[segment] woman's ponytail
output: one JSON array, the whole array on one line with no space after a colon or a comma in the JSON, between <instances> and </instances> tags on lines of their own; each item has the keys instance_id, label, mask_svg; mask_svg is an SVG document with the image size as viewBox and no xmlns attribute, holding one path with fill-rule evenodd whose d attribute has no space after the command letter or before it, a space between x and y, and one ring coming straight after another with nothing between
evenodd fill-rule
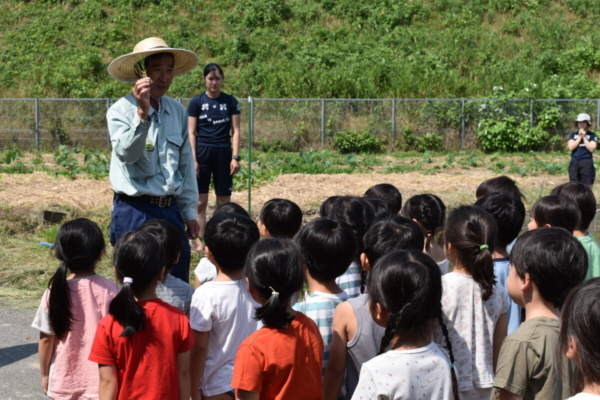
<instances>
[{"instance_id":1,"label":"woman's ponytail","mask_svg":"<svg viewBox=\"0 0 600 400\"><path fill-rule=\"evenodd\" d=\"M105 248L105 244L102 232L96 223L84 218L79 218L64 223L58 232L54 247L55 257L62 262L59 267L48 283L49 293L48 305L50 321L54 334L61 340L70 330L73 319L71 308L71 297L67 279L68 271L75 272L89 272L93 273L95 265Z\"/></svg>"},{"instance_id":2,"label":"woman's ponytail","mask_svg":"<svg viewBox=\"0 0 600 400\"><path fill-rule=\"evenodd\" d=\"M143 307L134 299L140 297L158 276L165 265L165 254L162 244L153 234L143 231L132 231L124 234L116 243L113 255L113 264L119 278L123 283L122 289L110 303L109 312L122 327L123 331L120 336L129 336L145 328L145 315Z\"/></svg>"},{"instance_id":3,"label":"woman's ponytail","mask_svg":"<svg viewBox=\"0 0 600 400\"><path fill-rule=\"evenodd\" d=\"M72 318L70 293L67 281L67 266L64 260L60 266L52 277L49 282L50 291L49 292L48 305L50 322L54 333L61 340L70 330Z\"/></svg>"}]
</instances>

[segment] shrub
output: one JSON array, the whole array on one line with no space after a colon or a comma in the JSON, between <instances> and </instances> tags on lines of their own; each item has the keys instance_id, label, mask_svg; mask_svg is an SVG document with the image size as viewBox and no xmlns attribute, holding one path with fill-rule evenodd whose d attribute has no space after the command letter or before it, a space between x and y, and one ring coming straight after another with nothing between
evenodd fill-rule
<instances>
[{"instance_id":1,"label":"shrub","mask_svg":"<svg viewBox=\"0 0 600 400\"><path fill-rule=\"evenodd\" d=\"M382 151L384 146L383 141L378 139L368 130L357 131L355 130L342 130L335 132L333 137L334 145L336 149L342 153L378 153Z\"/></svg>"},{"instance_id":2,"label":"shrub","mask_svg":"<svg viewBox=\"0 0 600 400\"><path fill-rule=\"evenodd\" d=\"M536 150L548 143L549 135L541 126L529 127L529 121L519 121L516 117L508 116L500 120L490 119L485 119L480 122L477 132L477 136L481 147L485 152L504 151L510 152L517 151L525 151Z\"/></svg>"},{"instance_id":3,"label":"shrub","mask_svg":"<svg viewBox=\"0 0 600 400\"><path fill-rule=\"evenodd\" d=\"M413 150L422 153L428 151L439 151L442 149L442 145L443 137L435 133L427 133L421 136L415 135L412 131L410 127L405 127L402 134L404 138L403 151L409 151Z\"/></svg>"}]
</instances>

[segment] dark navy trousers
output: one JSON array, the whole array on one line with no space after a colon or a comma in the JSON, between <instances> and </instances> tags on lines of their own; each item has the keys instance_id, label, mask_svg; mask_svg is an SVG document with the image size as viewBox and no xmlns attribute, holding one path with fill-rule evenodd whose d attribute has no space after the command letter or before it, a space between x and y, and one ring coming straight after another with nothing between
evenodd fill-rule
<instances>
[{"instance_id":1,"label":"dark navy trousers","mask_svg":"<svg viewBox=\"0 0 600 400\"><path fill-rule=\"evenodd\" d=\"M155 219L164 219L169 221L179 228L182 236L182 248L179 260L172 269L171 274L185 282L189 282L190 247L185 230L185 225L179 208L175 203L168 207L162 207L141 202L131 202L115 199L113 202L113 209L110 228L110 242L114 246L117 240L125 233L136 229L148 220Z\"/></svg>"}]
</instances>

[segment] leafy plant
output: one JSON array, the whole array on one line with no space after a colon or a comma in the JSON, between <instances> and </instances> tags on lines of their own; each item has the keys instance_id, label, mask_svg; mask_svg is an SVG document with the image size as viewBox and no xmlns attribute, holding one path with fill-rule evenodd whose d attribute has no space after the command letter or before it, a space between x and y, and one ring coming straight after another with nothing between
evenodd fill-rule
<instances>
[{"instance_id":1,"label":"leafy plant","mask_svg":"<svg viewBox=\"0 0 600 400\"><path fill-rule=\"evenodd\" d=\"M3 162L6 164L10 164L21 157L22 156L22 152L20 148L19 147L15 145L11 145L4 153L3 158Z\"/></svg>"},{"instance_id":2,"label":"leafy plant","mask_svg":"<svg viewBox=\"0 0 600 400\"><path fill-rule=\"evenodd\" d=\"M529 127L529 121L521 121L513 116L506 116L500 120L492 119L485 119L481 121L477 131L477 136L481 147L485 152L502 151L512 152L517 151L527 151L539 149L547 143L549 135L541 126Z\"/></svg>"},{"instance_id":3,"label":"leafy plant","mask_svg":"<svg viewBox=\"0 0 600 400\"><path fill-rule=\"evenodd\" d=\"M79 162L77 158L73 156L73 153L80 153L80 148L75 148L71 151L64 145L60 145L55 154L54 161L61 167L65 169L53 172L57 175L64 175L73 176L79 174L82 170Z\"/></svg>"},{"instance_id":4,"label":"leafy plant","mask_svg":"<svg viewBox=\"0 0 600 400\"><path fill-rule=\"evenodd\" d=\"M414 150L418 152L436 151L440 151L442 148L443 137L437 134L433 133L427 133L423 135L417 135L413 133L411 127L405 127L402 133L404 140L403 151L409 151Z\"/></svg>"},{"instance_id":5,"label":"leafy plant","mask_svg":"<svg viewBox=\"0 0 600 400\"><path fill-rule=\"evenodd\" d=\"M379 153L383 150L384 142L378 139L368 130L358 131L348 129L335 132L333 139L335 148L342 153Z\"/></svg>"}]
</instances>

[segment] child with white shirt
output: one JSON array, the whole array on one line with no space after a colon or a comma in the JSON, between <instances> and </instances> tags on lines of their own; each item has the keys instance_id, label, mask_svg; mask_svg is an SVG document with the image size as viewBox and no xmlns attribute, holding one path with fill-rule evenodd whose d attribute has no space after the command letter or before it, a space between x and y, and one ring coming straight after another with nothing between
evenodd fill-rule
<instances>
[{"instance_id":1,"label":"child with white shirt","mask_svg":"<svg viewBox=\"0 0 600 400\"><path fill-rule=\"evenodd\" d=\"M453 369L452 346L447 342L450 358L432 339L432 328L440 324L447 338L447 331L442 321L441 301L442 295L441 274L438 266L430 257L419 250L400 250L389 253L379 260L371 270L368 283L369 307L372 316L376 323L386 328L380 347L379 355L362 365L359 381L353 396L352 400L367 399L391 400L426 399L458 400Z\"/></svg>"},{"instance_id":2,"label":"child with white shirt","mask_svg":"<svg viewBox=\"0 0 600 400\"><path fill-rule=\"evenodd\" d=\"M219 270L215 279L200 286L193 295L190 316L190 325L197 340L190 354L190 369L192 399L217 399L228 395L233 398L233 389L230 385L232 378L234 360L239 346L244 339L262 326L254 317L255 308L260 306L249 294L246 283L243 279L245 259L250 249L259 239L258 227L253 221L239 214L223 213L215 216L208 221L205 232L205 250L208 258Z\"/></svg>"},{"instance_id":3,"label":"child with white shirt","mask_svg":"<svg viewBox=\"0 0 600 400\"><path fill-rule=\"evenodd\" d=\"M447 326L456 362L460 400L476 399L480 400L489 399L493 388L495 367L502 342L507 335L509 299L506 291L494 276L493 255L497 234L497 226L493 217L480 207L470 206L461 206L450 213L443 232L445 253L454 266L453 272L444 275L442 279L443 292L442 303L443 318ZM435 341L443 346L445 341L438 330Z\"/></svg>"}]
</instances>

